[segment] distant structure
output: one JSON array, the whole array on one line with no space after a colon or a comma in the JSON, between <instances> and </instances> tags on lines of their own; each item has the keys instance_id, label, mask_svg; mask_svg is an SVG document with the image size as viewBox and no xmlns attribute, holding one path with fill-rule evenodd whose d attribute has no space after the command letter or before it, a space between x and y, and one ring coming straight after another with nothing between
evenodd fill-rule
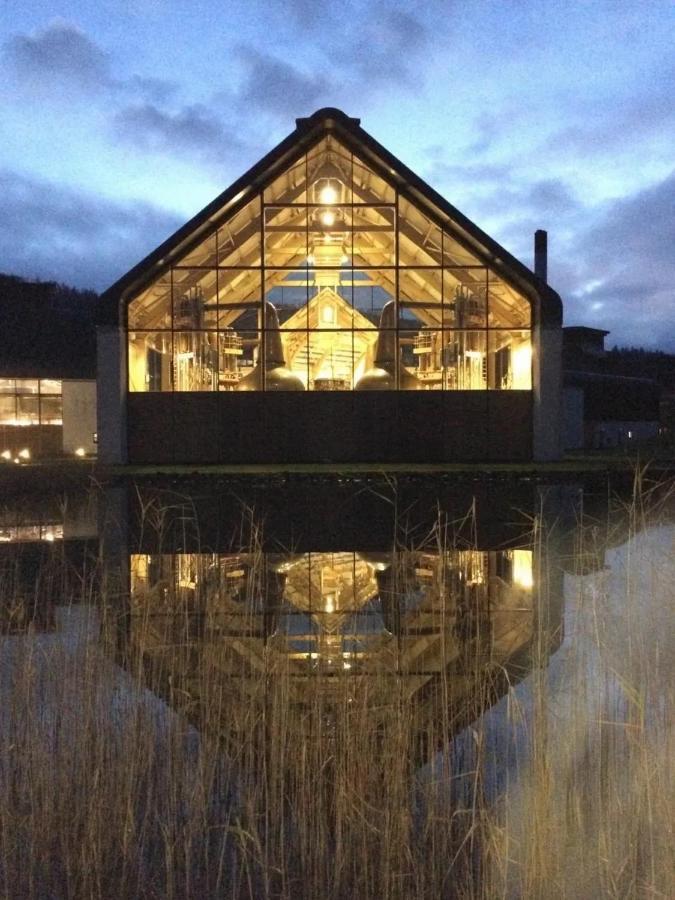
<instances>
[{"instance_id":1,"label":"distant structure","mask_svg":"<svg viewBox=\"0 0 675 900\"><path fill-rule=\"evenodd\" d=\"M99 458L105 463L442 462L456 460L557 460L561 453L561 300L546 282L546 232L537 232L534 273L461 214L361 128L360 121L330 107L298 120L296 129L248 172L109 289L101 298L98 337Z\"/></svg>"},{"instance_id":2,"label":"distant structure","mask_svg":"<svg viewBox=\"0 0 675 900\"><path fill-rule=\"evenodd\" d=\"M39 459L92 455L95 451L96 413L96 380L95 333L93 324L94 298L49 282L31 282L14 276L0 275L0 463L23 463ZM88 322L74 304L88 301L92 304Z\"/></svg>"},{"instance_id":3,"label":"distant structure","mask_svg":"<svg viewBox=\"0 0 675 900\"><path fill-rule=\"evenodd\" d=\"M607 371L604 341L608 331L583 326L572 326L563 328L564 410L564 446L565 450L580 449L598 449L635 446L658 437L660 426L660 386L651 379L618 375Z\"/></svg>"}]
</instances>

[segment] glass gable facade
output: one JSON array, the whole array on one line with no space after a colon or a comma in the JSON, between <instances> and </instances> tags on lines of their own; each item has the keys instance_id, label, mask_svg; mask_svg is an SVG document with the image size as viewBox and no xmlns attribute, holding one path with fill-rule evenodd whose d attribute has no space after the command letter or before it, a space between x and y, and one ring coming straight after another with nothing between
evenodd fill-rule
<instances>
[{"instance_id":1,"label":"glass gable facade","mask_svg":"<svg viewBox=\"0 0 675 900\"><path fill-rule=\"evenodd\" d=\"M330 134L187 252L131 301L128 308L128 388L132 392L423 390L530 390L532 386L530 301L481 263L448 229L444 229Z\"/></svg>"}]
</instances>

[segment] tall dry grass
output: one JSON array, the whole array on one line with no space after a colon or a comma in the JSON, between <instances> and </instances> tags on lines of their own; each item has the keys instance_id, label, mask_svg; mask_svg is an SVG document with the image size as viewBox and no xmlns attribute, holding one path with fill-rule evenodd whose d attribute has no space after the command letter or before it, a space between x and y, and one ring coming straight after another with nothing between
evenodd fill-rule
<instances>
[{"instance_id":1,"label":"tall dry grass","mask_svg":"<svg viewBox=\"0 0 675 900\"><path fill-rule=\"evenodd\" d=\"M265 659L244 678L222 674L223 661L187 629L168 629L165 646L143 655L143 629L156 626L141 616L133 642L115 582L91 573L104 588L98 604L83 603L94 591L89 581L57 610L58 631L0 637L0 896L10 898L351 898L523 898L668 897L673 895L673 649L667 625L675 597L674 529L655 518L654 505L639 488L622 513L626 539L605 553L610 569L586 573L589 556L603 559L611 523L579 521L576 551L566 560L566 636L562 648L549 661L545 616L534 644L533 671L480 718L453 736L452 679L465 678L473 696L492 704L497 674L474 659L449 670L423 705L408 700L403 676L380 675L358 684L345 672L329 695L315 678L302 703L292 702L296 687L289 669ZM539 559L560 565L544 519L536 518L533 536ZM536 591L544 605L554 580L544 568ZM5 566L0 597L16 589Z\"/></svg>"}]
</instances>

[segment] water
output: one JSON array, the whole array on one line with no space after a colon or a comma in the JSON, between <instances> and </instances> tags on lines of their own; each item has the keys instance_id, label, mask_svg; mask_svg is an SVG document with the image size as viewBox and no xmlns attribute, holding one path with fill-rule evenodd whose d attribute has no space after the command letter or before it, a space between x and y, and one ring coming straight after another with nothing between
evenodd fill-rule
<instances>
[{"instance_id":1,"label":"water","mask_svg":"<svg viewBox=\"0 0 675 900\"><path fill-rule=\"evenodd\" d=\"M371 479L125 482L60 497L14 497L0 517L2 630L0 773L6 800L0 801L1 881L6 896L458 897L527 896L555 897L668 895L671 852L666 838L669 807L673 654L669 628L675 581L675 532L667 484L644 499L525 481L506 483Z\"/></svg>"}]
</instances>

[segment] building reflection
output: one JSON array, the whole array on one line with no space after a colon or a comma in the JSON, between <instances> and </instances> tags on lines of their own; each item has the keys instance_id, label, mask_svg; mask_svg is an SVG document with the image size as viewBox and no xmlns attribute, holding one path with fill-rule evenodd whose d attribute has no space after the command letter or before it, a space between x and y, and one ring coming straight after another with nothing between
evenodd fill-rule
<instances>
[{"instance_id":1,"label":"building reflection","mask_svg":"<svg viewBox=\"0 0 675 900\"><path fill-rule=\"evenodd\" d=\"M283 551L273 533L263 531L263 518L249 523L243 543L232 540L204 548L195 546L200 531L197 504L183 496L179 504L165 498L160 530L153 534L147 495L131 501L148 516L140 528L133 508L128 519L136 522L120 555L111 557L125 572L119 584L123 612L117 619L117 657L199 728L236 738L239 726L255 708L261 716L274 703L278 716L302 719L308 710L318 708L332 720L347 708L367 708L384 716L393 699L408 705L426 745L440 715L443 733L431 739L435 743L477 717L535 665L542 665L560 644L562 627L562 572L551 541L537 544L529 527L514 538L513 523L506 520L501 531L492 520L489 538L471 545L460 533L448 538L449 511L443 512L421 546L399 544L349 548L349 527L333 534L309 533L292 552ZM214 717L213 692L222 700Z\"/></svg>"}]
</instances>

